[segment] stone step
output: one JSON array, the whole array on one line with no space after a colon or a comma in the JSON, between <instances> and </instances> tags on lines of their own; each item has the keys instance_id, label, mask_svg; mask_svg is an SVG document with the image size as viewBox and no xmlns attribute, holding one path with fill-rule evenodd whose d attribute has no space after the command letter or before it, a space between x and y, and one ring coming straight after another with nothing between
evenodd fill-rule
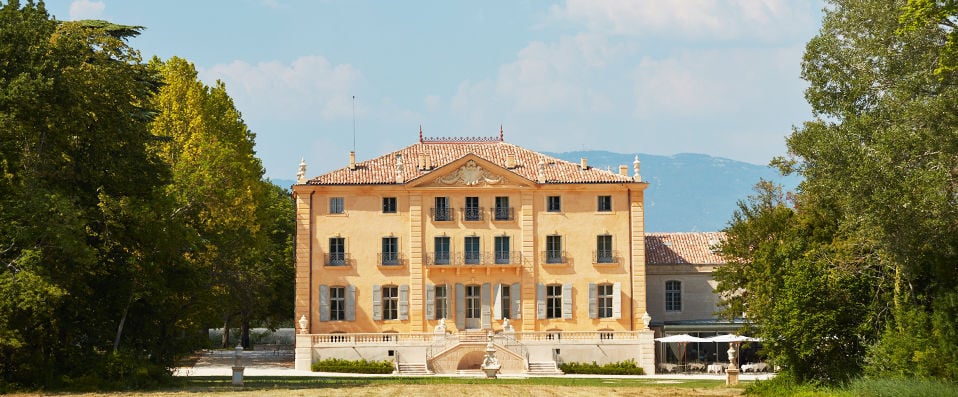
<instances>
[{"instance_id":1,"label":"stone step","mask_svg":"<svg viewBox=\"0 0 958 397\"><path fill-rule=\"evenodd\" d=\"M431 375L432 373L425 364L407 363L399 363L399 373L405 375Z\"/></svg>"},{"instance_id":2,"label":"stone step","mask_svg":"<svg viewBox=\"0 0 958 397\"><path fill-rule=\"evenodd\" d=\"M555 362L529 362L529 374L536 374L545 375L543 374L554 375L563 374L563 372L557 369Z\"/></svg>"}]
</instances>

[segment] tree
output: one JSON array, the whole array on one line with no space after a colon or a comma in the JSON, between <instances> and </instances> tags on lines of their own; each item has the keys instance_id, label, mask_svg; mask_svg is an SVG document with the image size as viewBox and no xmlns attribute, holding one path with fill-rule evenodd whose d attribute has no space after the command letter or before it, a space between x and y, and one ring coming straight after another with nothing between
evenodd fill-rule
<instances>
[{"instance_id":1,"label":"tree","mask_svg":"<svg viewBox=\"0 0 958 397\"><path fill-rule=\"evenodd\" d=\"M176 216L190 226L194 250L189 260L208 274L208 305L222 321L225 329L222 346L227 347L230 326L234 318L238 318L242 329L242 345L249 347L249 329L252 322L282 316L289 320L292 309L292 270L291 242L293 214L291 198L263 179L263 168L254 151L254 135L246 126L221 81L210 87L199 81L194 66L183 59L175 57L163 62L155 58L150 65L163 76L164 84L152 102L159 111L152 125L153 133L163 138L154 149L173 169L173 179L167 190L177 201ZM284 310L269 313L267 308Z\"/></svg>"},{"instance_id":2,"label":"tree","mask_svg":"<svg viewBox=\"0 0 958 397\"><path fill-rule=\"evenodd\" d=\"M148 128L152 111L148 104L160 81L125 41L141 29L102 21L58 22L50 18L41 3L9 1L0 10L0 224L0 344L0 382L36 386L84 381L94 386L114 382L130 385L154 381L168 374L176 355L194 348L183 333L192 313L183 306L195 289L188 288L193 269L183 266L178 225L167 217L171 206L162 188L169 179L168 168L147 149L153 138Z\"/></svg>"}]
</instances>

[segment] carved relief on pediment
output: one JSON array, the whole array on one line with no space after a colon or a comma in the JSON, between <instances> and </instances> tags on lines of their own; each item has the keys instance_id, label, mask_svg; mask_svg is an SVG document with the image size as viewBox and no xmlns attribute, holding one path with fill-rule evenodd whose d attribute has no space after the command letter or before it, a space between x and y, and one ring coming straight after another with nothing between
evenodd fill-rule
<instances>
[{"instance_id":1,"label":"carved relief on pediment","mask_svg":"<svg viewBox=\"0 0 958 397\"><path fill-rule=\"evenodd\" d=\"M438 178L434 180L433 185L445 186L454 185L474 186L485 185L498 185L505 182L502 176L495 174L484 169L473 160L469 160L465 164L454 171L444 176Z\"/></svg>"}]
</instances>

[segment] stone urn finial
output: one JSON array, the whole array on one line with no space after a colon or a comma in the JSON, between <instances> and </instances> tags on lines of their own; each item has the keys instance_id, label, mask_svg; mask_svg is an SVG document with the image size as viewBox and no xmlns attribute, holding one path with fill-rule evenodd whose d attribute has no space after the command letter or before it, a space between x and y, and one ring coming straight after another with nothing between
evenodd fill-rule
<instances>
[{"instance_id":1,"label":"stone urn finial","mask_svg":"<svg viewBox=\"0 0 958 397\"><path fill-rule=\"evenodd\" d=\"M308 324L309 322L305 315L302 315L298 322L300 330L300 334L306 334L307 332Z\"/></svg>"},{"instance_id":2,"label":"stone urn finial","mask_svg":"<svg viewBox=\"0 0 958 397\"><path fill-rule=\"evenodd\" d=\"M649 329L649 327L651 320L651 316L646 312L644 312L641 318L643 322L644 326L645 329Z\"/></svg>"}]
</instances>

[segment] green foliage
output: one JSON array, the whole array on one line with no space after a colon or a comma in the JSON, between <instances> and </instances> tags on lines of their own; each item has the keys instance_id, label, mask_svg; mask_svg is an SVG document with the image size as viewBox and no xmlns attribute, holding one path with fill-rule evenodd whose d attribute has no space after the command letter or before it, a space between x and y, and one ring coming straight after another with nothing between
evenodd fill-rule
<instances>
[{"instance_id":1,"label":"green foliage","mask_svg":"<svg viewBox=\"0 0 958 397\"><path fill-rule=\"evenodd\" d=\"M620 362L601 365L596 364L596 362L588 363L571 362L561 364L560 369L567 374L595 374L618 375L644 375L644 370L636 365L634 359Z\"/></svg>"},{"instance_id":2,"label":"green foliage","mask_svg":"<svg viewBox=\"0 0 958 397\"><path fill-rule=\"evenodd\" d=\"M375 374L388 374L394 372L394 366L392 362L387 360L379 361L368 361L364 359L358 360L350 360L331 358L330 359L320 360L313 363L311 367L312 371L317 372L352 373Z\"/></svg>"}]
</instances>

